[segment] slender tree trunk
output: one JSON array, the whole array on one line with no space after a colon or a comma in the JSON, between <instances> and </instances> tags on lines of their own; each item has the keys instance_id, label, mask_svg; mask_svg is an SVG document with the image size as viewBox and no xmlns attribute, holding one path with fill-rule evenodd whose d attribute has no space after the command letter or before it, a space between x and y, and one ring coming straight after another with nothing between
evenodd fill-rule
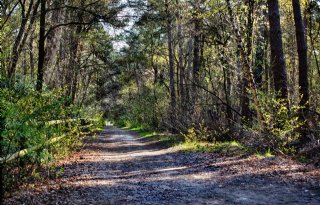
<instances>
[{"instance_id":1,"label":"slender tree trunk","mask_svg":"<svg viewBox=\"0 0 320 205\"><path fill-rule=\"evenodd\" d=\"M84 90L81 101L80 102L80 107L82 107L82 104L83 106L85 100L88 93L88 89L90 85L93 74L92 72L88 74L88 79L86 83L84 83Z\"/></svg>"},{"instance_id":2,"label":"slender tree trunk","mask_svg":"<svg viewBox=\"0 0 320 205\"><path fill-rule=\"evenodd\" d=\"M34 59L33 50L34 52L33 48L34 34L34 30L32 30L29 38L29 53L30 69L30 74L31 82L33 82L34 78L34 68L35 66Z\"/></svg>"},{"instance_id":3,"label":"slender tree trunk","mask_svg":"<svg viewBox=\"0 0 320 205\"><path fill-rule=\"evenodd\" d=\"M41 0L40 6L41 4L40 17L40 21L39 44L38 63L37 81L36 88L36 89L38 92L42 92L43 85L44 71L45 50L45 36L46 10L46 0Z\"/></svg>"},{"instance_id":4,"label":"slender tree trunk","mask_svg":"<svg viewBox=\"0 0 320 205\"><path fill-rule=\"evenodd\" d=\"M23 72L24 82L26 79L28 70L27 69L27 52L25 49L23 52Z\"/></svg>"},{"instance_id":5,"label":"slender tree trunk","mask_svg":"<svg viewBox=\"0 0 320 205\"><path fill-rule=\"evenodd\" d=\"M192 82L192 104L191 108L193 113L195 108L195 103L197 102L198 96L198 92L197 94L198 88L197 90L199 83L199 75L200 67L199 69L200 59L200 32L199 34L200 26L200 22L198 18L199 17L195 17L194 22L194 30L193 49L193 59Z\"/></svg>"},{"instance_id":6,"label":"slender tree trunk","mask_svg":"<svg viewBox=\"0 0 320 205\"><path fill-rule=\"evenodd\" d=\"M308 34L310 41L311 52L315 60L315 63L318 75L320 78L320 65L317 53L317 50L315 46L315 37L313 35L313 26L314 28L313 20L313 16L312 18L313 12L312 7L310 3L309 2L307 10L308 16L307 20L309 29L306 29L309 31ZM310 82L310 87L312 87L311 84ZM311 74L310 76L312 76Z\"/></svg>"},{"instance_id":7,"label":"slender tree trunk","mask_svg":"<svg viewBox=\"0 0 320 205\"><path fill-rule=\"evenodd\" d=\"M222 55L221 60L223 71L224 81L223 81L225 97L226 103L231 106L230 99L230 90L229 83L230 79L228 70L227 66L228 64L225 58L225 52L223 47L222 51ZM226 108L226 115L228 122L229 126L232 119L232 111L228 105Z\"/></svg>"},{"instance_id":8,"label":"slender tree trunk","mask_svg":"<svg viewBox=\"0 0 320 205\"><path fill-rule=\"evenodd\" d=\"M172 126L176 121L176 94L175 90L174 67L174 56L172 38L172 22L170 18L169 4L166 0L165 7L166 5L167 21L167 32L168 42L169 62L169 66L170 90L170 115Z\"/></svg>"},{"instance_id":9,"label":"slender tree trunk","mask_svg":"<svg viewBox=\"0 0 320 205\"><path fill-rule=\"evenodd\" d=\"M185 105L186 101L185 94L185 87L184 89L185 79L184 63L183 54L183 44L182 25L182 18L180 12L180 7L178 11L177 10L178 27L177 25L178 44L178 48L179 64L179 68L180 74L179 78L180 78L179 82L180 98L180 105L182 112L185 110ZM177 5L180 6L179 4L179 0L176 0Z\"/></svg>"},{"instance_id":10,"label":"slender tree trunk","mask_svg":"<svg viewBox=\"0 0 320 205\"><path fill-rule=\"evenodd\" d=\"M271 58L271 68L273 75L274 81L274 85L276 93L277 98L284 100L285 103L288 104L288 100L287 77L287 73L285 64L285 60L283 52L282 35L281 29L280 18L279 4L278 0L267 0L268 6L269 23L270 29L270 36Z\"/></svg>"},{"instance_id":11,"label":"slender tree trunk","mask_svg":"<svg viewBox=\"0 0 320 205\"><path fill-rule=\"evenodd\" d=\"M264 23L265 18L263 17L262 19L258 21L258 26L259 24L258 30L258 34L256 48L255 60L254 63L255 67L254 74L256 83L258 87L267 90L263 84L263 72L265 67L266 61L266 54L267 46L266 48L267 42L267 33L266 26ZM269 71L265 70L266 82L268 82L268 72ZM266 16L266 12L262 10L261 15Z\"/></svg>"},{"instance_id":12,"label":"slender tree trunk","mask_svg":"<svg viewBox=\"0 0 320 205\"><path fill-rule=\"evenodd\" d=\"M248 84L253 96L253 100L255 105L258 116L258 118L260 122L264 129L266 127L264 117L260 109L260 103L257 90L256 84L254 80L254 77L251 64L250 65L249 60L244 48L240 32L237 22L234 17L232 9L230 2L230 0L226 0L227 6L228 11L231 22L233 24L233 28L235 33L239 52L242 63L244 74L249 82Z\"/></svg>"},{"instance_id":13,"label":"slender tree trunk","mask_svg":"<svg viewBox=\"0 0 320 205\"><path fill-rule=\"evenodd\" d=\"M46 38L46 43L45 52L46 54L44 62L44 69L45 67L48 72L54 73L52 72L55 72L50 69L54 66L54 59L55 61L57 55L57 51L59 47L57 40L60 36L59 37L60 32L61 34L60 29L56 29L49 32ZM50 21L50 25L53 26L59 24L61 19L61 10L57 9L50 12L50 16L51 17L47 16L48 21ZM61 5L61 0L55 0L52 2L53 8L59 8ZM50 84L50 78L45 80L45 81L49 86ZM47 73L46 76L50 76ZM50 75L53 76L53 74Z\"/></svg>"},{"instance_id":14,"label":"slender tree trunk","mask_svg":"<svg viewBox=\"0 0 320 205\"><path fill-rule=\"evenodd\" d=\"M76 94L78 90L78 81L80 65L81 61L80 63L81 57L81 53L78 52L76 64L74 72L73 82L71 92L71 99L74 104L76 98Z\"/></svg>"},{"instance_id":15,"label":"slender tree trunk","mask_svg":"<svg viewBox=\"0 0 320 205\"><path fill-rule=\"evenodd\" d=\"M30 34L31 33L35 31L33 31L34 25L34 24L37 18L37 14L40 3L40 0L37 0L33 7L33 10L30 16L30 21L27 28L26 29L20 43L17 51L17 55L20 55L22 51L23 50L28 38Z\"/></svg>"},{"instance_id":16,"label":"slender tree trunk","mask_svg":"<svg viewBox=\"0 0 320 205\"><path fill-rule=\"evenodd\" d=\"M3 203L4 193L5 192L4 177L5 172L4 167L4 163L1 163L0 161L0 205L4 204ZM5 139L3 139L4 123L5 119L4 118L0 116L0 142L1 142ZM0 157L4 157L4 148L2 143L1 143L0 144Z\"/></svg>"},{"instance_id":17,"label":"slender tree trunk","mask_svg":"<svg viewBox=\"0 0 320 205\"><path fill-rule=\"evenodd\" d=\"M265 11L263 15L264 15L263 21L264 21L263 29L264 31L264 44L263 48L264 52L264 72L265 76L264 85L264 90L268 93L270 92L271 88L274 88L270 86L269 85L271 84L272 78L270 74L270 68L268 59L270 58L269 55L268 51L269 43L269 31L268 31L266 23L268 18L267 13L267 11Z\"/></svg>"},{"instance_id":18,"label":"slender tree trunk","mask_svg":"<svg viewBox=\"0 0 320 205\"><path fill-rule=\"evenodd\" d=\"M300 116L300 120L305 121L307 118L309 107L309 96L308 73L308 63L307 44L305 34L305 30L304 26L301 12L300 1L298 0L292 0L294 18L296 31L297 47L299 62L299 91L301 98L300 104L303 108L301 109ZM301 142L303 143L307 141L308 141L308 139L306 135L306 127L301 128Z\"/></svg>"},{"instance_id":19,"label":"slender tree trunk","mask_svg":"<svg viewBox=\"0 0 320 205\"><path fill-rule=\"evenodd\" d=\"M25 4L23 3L21 3L21 19L22 17L21 22L18 34L16 38L15 39L11 54L12 56L10 60L10 66L8 72L8 77L10 81L10 83L11 85L14 81L16 69L20 55L20 54L18 51L21 41L25 32L26 25L27 25L30 14L32 9L33 1L31 0L31 1L27 10L26 12L25 9Z\"/></svg>"},{"instance_id":20,"label":"slender tree trunk","mask_svg":"<svg viewBox=\"0 0 320 205\"><path fill-rule=\"evenodd\" d=\"M192 62L193 54L192 56L193 46L193 39L191 34L188 44L188 61L187 65L186 82L186 108L189 110L191 100L190 97L190 88L191 76Z\"/></svg>"},{"instance_id":21,"label":"slender tree trunk","mask_svg":"<svg viewBox=\"0 0 320 205\"><path fill-rule=\"evenodd\" d=\"M246 38L246 50L248 61L252 66L251 54L252 52L252 45L253 25L253 21L254 3L256 3L252 0L250 0L246 3L248 7L247 21ZM252 117L250 107L249 88L250 90L249 80L246 75L243 75L242 82L243 83L242 90L242 96L241 100L242 114L246 123L250 122ZM245 72L242 73L245 74Z\"/></svg>"}]
</instances>

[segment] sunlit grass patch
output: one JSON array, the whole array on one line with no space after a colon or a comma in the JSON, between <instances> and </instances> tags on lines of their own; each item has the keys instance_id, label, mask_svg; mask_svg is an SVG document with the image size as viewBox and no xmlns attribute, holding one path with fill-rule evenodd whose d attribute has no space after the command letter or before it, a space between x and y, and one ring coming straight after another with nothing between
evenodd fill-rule
<instances>
[{"instance_id":1,"label":"sunlit grass patch","mask_svg":"<svg viewBox=\"0 0 320 205\"><path fill-rule=\"evenodd\" d=\"M145 131L144 127L142 126L127 125L125 126L124 126L121 128L133 131L137 131L140 132Z\"/></svg>"},{"instance_id":2,"label":"sunlit grass patch","mask_svg":"<svg viewBox=\"0 0 320 205\"><path fill-rule=\"evenodd\" d=\"M269 149L264 153L259 152L255 154L258 158L272 158L276 156L270 151L272 150Z\"/></svg>"},{"instance_id":3,"label":"sunlit grass patch","mask_svg":"<svg viewBox=\"0 0 320 205\"><path fill-rule=\"evenodd\" d=\"M178 135L174 135L166 133L159 133L152 131L144 130L140 130L142 131L138 131L139 135L143 139L157 140L157 141L165 143L171 146L172 144L172 146L176 144L181 141L181 137Z\"/></svg>"},{"instance_id":4,"label":"sunlit grass patch","mask_svg":"<svg viewBox=\"0 0 320 205\"><path fill-rule=\"evenodd\" d=\"M200 152L198 151L207 152L212 152L225 153L244 154L247 152L247 149L242 145L238 142L234 141L226 142L218 142L214 143L204 142L197 142L187 141L181 143L177 145L177 148L183 151L190 152Z\"/></svg>"},{"instance_id":5,"label":"sunlit grass patch","mask_svg":"<svg viewBox=\"0 0 320 205\"><path fill-rule=\"evenodd\" d=\"M145 138L150 138L159 136L159 134L155 132L151 131L143 130L144 131L140 131L139 134L141 136Z\"/></svg>"},{"instance_id":6,"label":"sunlit grass patch","mask_svg":"<svg viewBox=\"0 0 320 205\"><path fill-rule=\"evenodd\" d=\"M121 127L124 129L137 132L140 137L140 139L143 139L157 141L162 144L164 144L169 147L171 147L175 146L181 142L183 141L183 137L180 135L176 135L168 133L160 133L146 129L142 126L124 126L126 127Z\"/></svg>"}]
</instances>

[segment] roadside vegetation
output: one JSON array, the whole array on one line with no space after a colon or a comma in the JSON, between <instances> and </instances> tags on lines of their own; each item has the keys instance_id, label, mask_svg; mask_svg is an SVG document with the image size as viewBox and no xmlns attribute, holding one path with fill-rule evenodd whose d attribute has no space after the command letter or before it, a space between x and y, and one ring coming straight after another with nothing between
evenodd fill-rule
<instances>
[{"instance_id":1,"label":"roadside vegetation","mask_svg":"<svg viewBox=\"0 0 320 205\"><path fill-rule=\"evenodd\" d=\"M265 157L284 156L315 165L320 163L320 70L319 60L320 40L320 0L248 0L244 1L228 0L56 0L0 0L0 204L3 195L20 184L45 173L50 176L56 160L65 157L81 146L84 136L92 134L105 125L105 119L112 121L115 125L139 132L142 140L152 139L188 152L201 151L240 155L252 154Z\"/></svg>"}]
</instances>

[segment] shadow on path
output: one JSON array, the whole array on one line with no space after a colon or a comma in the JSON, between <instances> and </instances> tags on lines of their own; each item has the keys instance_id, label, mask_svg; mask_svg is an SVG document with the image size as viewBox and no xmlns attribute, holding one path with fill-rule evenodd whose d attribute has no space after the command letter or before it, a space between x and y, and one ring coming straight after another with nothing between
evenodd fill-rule
<instances>
[{"instance_id":1,"label":"shadow on path","mask_svg":"<svg viewBox=\"0 0 320 205\"><path fill-rule=\"evenodd\" d=\"M86 147L79 155L73 157L63 167L65 171L59 182L59 186L46 192L26 194L19 198L9 199L7 204L86 204L148 204L152 205L165 204L233 204L247 205L258 204L264 205L275 204L305 204L320 205L320 193L319 188L305 187L281 182L274 177L272 170L262 173L238 172L231 167L240 165L246 161L238 157L231 157L219 158L218 154L190 153L183 153L173 149L161 146L155 141L137 140L136 133L109 126L96 138L88 140ZM284 170L284 172L295 172L300 170Z\"/></svg>"}]
</instances>

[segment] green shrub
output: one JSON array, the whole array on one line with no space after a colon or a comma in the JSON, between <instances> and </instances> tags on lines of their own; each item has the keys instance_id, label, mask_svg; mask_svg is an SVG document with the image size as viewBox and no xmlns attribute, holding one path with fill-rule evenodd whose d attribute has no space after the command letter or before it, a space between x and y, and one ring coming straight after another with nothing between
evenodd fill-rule
<instances>
[{"instance_id":1,"label":"green shrub","mask_svg":"<svg viewBox=\"0 0 320 205\"><path fill-rule=\"evenodd\" d=\"M265 127L263 127L257 122L252 128L247 128L254 135L250 141L253 146L267 150L270 148L277 151L282 152L288 153L293 151L291 144L299 138L299 134L297 130L304 123L299 121L299 112L302 107L291 105L289 111L287 104L284 100L277 99L273 96L262 94L260 93L261 102L261 106L260 108L263 114Z\"/></svg>"},{"instance_id":2,"label":"green shrub","mask_svg":"<svg viewBox=\"0 0 320 205\"><path fill-rule=\"evenodd\" d=\"M6 170L6 184L14 185L18 181L32 175L37 175L35 171L38 166L44 167L49 166L56 159L67 155L73 147L79 144L81 121L72 121L65 123L47 123L57 120L79 118L85 115L76 105L65 106L69 105L68 100L60 91L46 91L40 94L24 84L17 83L13 88L0 88L0 114L3 124L1 135L1 148L2 152L0 157L3 158L24 149L30 150L26 156L18 158L5 164ZM95 126L103 126L104 122L103 115L96 115ZM63 136L64 137L53 143L47 143L51 140Z\"/></svg>"},{"instance_id":3,"label":"green shrub","mask_svg":"<svg viewBox=\"0 0 320 205\"><path fill-rule=\"evenodd\" d=\"M214 142L215 140L212 134L208 129L203 123L198 123L200 124L196 127L194 124L191 128L189 128L186 134L182 134L187 142Z\"/></svg>"}]
</instances>

